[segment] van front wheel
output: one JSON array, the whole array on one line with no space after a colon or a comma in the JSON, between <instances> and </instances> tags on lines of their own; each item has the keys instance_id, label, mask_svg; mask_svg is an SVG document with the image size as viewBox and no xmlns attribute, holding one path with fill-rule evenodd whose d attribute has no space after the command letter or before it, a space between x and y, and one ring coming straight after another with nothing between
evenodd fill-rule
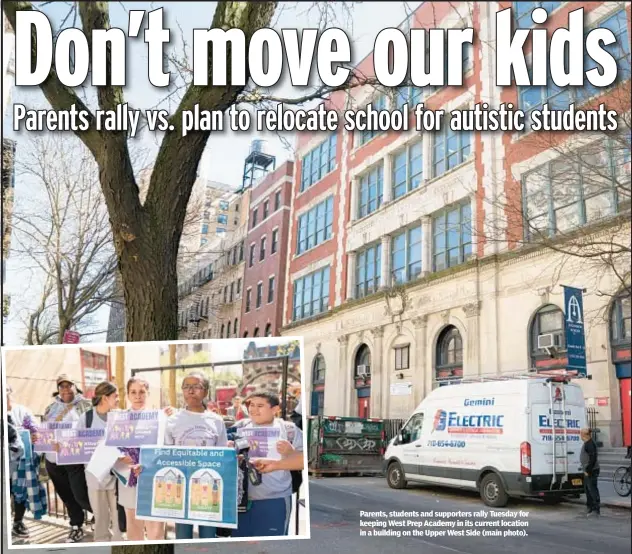
<instances>
[{"instance_id":1,"label":"van front wheel","mask_svg":"<svg viewBox=\"0 0 632 554\"><path fill-rule=\"evenodd\" d=\"M399 462L393 462L388 466L387 475L387 481L390 488L397 489L404 489L407 485L407 484L403 470Z\"/></svg>"},{"instance_id":2,"label":"van front wheel","mask_svg":"<svg viewBox=\"0 0 632 554\"><path fill-rule=\"evenodd\" d=\"M485 504L491 507L503 507L507 505L509 497L506 492L499 476L493 473L488 473L482 480L480 486L480 495Z\"/></svg>"}]
</instances>

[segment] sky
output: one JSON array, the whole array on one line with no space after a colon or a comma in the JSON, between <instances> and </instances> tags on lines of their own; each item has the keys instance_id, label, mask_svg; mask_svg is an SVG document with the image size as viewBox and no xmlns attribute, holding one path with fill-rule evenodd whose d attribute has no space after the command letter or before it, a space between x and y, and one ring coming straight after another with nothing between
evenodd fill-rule
<instances>
[{"instance_id":1,"label":"sky","mask_svg":"<svg viewBox=\"0 0 632 554\"><path fill-rule=\"evenodd\" d=\"M241 182L243 163L253 139L265 139L268 153L276 156L278 166L294 155L276 134L268 133L226 131L210 137L199 169L201 176L237 188ZM351 39L353 62L357 63L372 51L375 38L381 29L399 25L420 2L385 2L337 3L327 3L327 9L337 11L339 24ZM181 51L183 36L190 46L192 39L192 29L211 24L216 2L180 2L176 3L148 2L112 2L110 6L111 26L127 29L128 17L126 9L151 10L164 7L164 26L171 28L171 42L177 52ZM28 309L35 301L41 277L23 269L23 264L15 255L7 265L6 292L11 295L12 313L4 332L4 342L9 345L20 344L24 328L17 316L20 309ZM146 46L142 40L142 30L138 39L127 40L127 85L124 91L127 102L134 108L147 109L155 106L168 93L163 89L153 87L148 79ZM319 12L309 3L281 2L273 20L275 29L318 27ZM22 103L31 108L45 108L49 106L38 87L15 87L12 93L12 102ZM24 202L44 193L34 184L23 181L16 175L15 206L18 210ZM67 10L66 2L47 4L43 9L55 27L59 26ZM24 134L12 131L12 110L10 105L3 118L3 134L18 141L17 157L20 156L20 141ZM304 93L292 89L289 79L283 78L273 91L275 95L289 97ZM155 136L146 134L136 140L151 152L156 152L158 144ZM97 315L97 326L106 331L109 308L104 308ZM91 341L105 341L105 335L95 335ZM350 5L350 13L345 13L340 4Z\"/></svg>"}]
</instances>

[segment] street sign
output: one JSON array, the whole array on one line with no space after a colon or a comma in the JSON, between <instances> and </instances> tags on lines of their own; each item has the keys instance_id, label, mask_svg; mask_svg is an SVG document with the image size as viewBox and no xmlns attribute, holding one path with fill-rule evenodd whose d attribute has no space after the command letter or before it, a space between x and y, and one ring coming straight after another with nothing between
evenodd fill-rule
<instances>
[{"instance_id":1,"label":"street sign","mask_svg":"<svg viewBox=\"0 0 632 554\"><path fill-rule=\"evenodd\" d=\"M577 371L577 375L581 377L585 377L587 373L586 360L585 335L585 329L582 290L577 288L564 286L565 328L568 364L567 369Z\"/></svg>"},{"instance_id":2,"label":"street sign","mask_svg":"<svg viewBox=\"0 0 632 554\"><path fill-rule=\"evenodd\" d=\"M80 341L80 336L79 332L66 330L64 333L63 342L63 344L78 344Z\"/></svg>"}]
</instances>

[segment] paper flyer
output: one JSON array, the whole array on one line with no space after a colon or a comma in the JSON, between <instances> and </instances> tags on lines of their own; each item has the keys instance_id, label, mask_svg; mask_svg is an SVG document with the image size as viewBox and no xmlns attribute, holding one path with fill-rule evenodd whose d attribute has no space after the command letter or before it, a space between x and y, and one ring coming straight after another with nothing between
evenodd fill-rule
<instances>
[{"instance_id":1,"label":"paper flyer","mask_svg":"<svg viewBox=\"0 0 632 554\"><path fill-rule=\"evenodd\" d=\"M105 445L109 446L118 447L161 446L164 435L165 418L162 410L143 410L141 411L112 411L108 415Z\"/></svg>"},{"instance_id":2,"label":"paper flyer","mask_svg":"<svg viewBox=\"0 0 632 554\"><path fill-rule=\"evenodd\" d=\"M280 429L277 427L259 427L255 428L240 428L239 435L248 439L250 446L249 457L254 458L281 459L281 455L277 449L276 444L280 439Z\"/></svg>"},{"instance_id":3,"label":"paper flyer","mask_svg":"<svg viewBox=\"0 0 632 554\"><path fill-rule=\"evenodd\" d=\"M88 464L100 441L102 441L105 435L105 430L101 429L63 429L56 431L57 442L59 443L59 449L57 453L57 465Z\"/></svg>"},{"instance_id":4,"label":"paper flyer","mask_svg":"<svg viewBox=\"0 0 632 554\"><path fill-rule=\"evenodd\" d=\"M56 440L55 435L55 431L59 429L72 429L73 425L73 422L45 422L37 425L37 440L34 444L34 451L37 453L55 453L55 444Z\"/></svg>"}]
</instances>

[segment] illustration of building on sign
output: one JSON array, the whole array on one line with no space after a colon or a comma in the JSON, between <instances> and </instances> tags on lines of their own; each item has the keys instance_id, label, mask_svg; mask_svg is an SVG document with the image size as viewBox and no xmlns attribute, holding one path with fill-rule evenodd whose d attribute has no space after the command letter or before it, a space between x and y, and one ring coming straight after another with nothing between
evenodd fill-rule
<instances>
[{"instance_id":1,"label":"illustration of building on sign","mask_svg":"<svg viewBox=\"0 0 632 554\"><path fill-rule=\"evenodd\" d=\"M154 478L153 488L152 507L151 512L153 516L157 516L179 518L184 518L184 508L185 486L186 480L184 474L176 468L163 468L157 472Z\"/></svg>"},{"instance_id":2,"label":"illustration of building on sign","mask_svg":"<svg viewBox=\"0 0 632 554\"><path fill-rule=\"evenodd\" d=\"M196 519L202 519L218 521L222 520L223 479L216 471L209 469L202 469L195 472L191 477L191 493L189 503L189 518Z\"/></svg>"}]
</instances>

